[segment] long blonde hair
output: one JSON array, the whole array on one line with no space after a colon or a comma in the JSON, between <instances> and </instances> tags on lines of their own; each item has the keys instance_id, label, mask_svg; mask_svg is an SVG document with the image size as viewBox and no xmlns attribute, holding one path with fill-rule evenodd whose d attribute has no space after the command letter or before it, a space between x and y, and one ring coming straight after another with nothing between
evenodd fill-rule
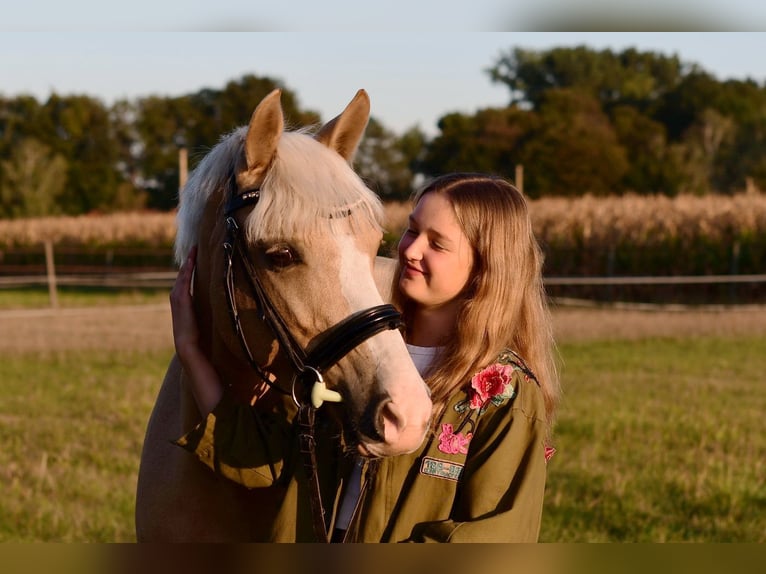
<instances>
[{"instance_id":1,"label":"long blonde hair","mask_svg":"<svg viewBox=\"0 0 766 574\"><path fill-rule=\"evenodd\" d=\"M473 248L474 268L464 291L455 329L446 340L446 346L426 377L436 407L443 407L454 392L469 385L471 377L478 371L492 363L503 350L509 349L521 356L538 381L543 393L549 430L553 423L560 387L554 355L555 349L550 318L542 280L543 254L534 235L526 201L516 188L501 178L483 174L453 173L432 180L413 197L416 205L427 193L442 194L451 204L458 222ZM405 324L412 318L414 303L404 297L398 287L402 264L399 260L392 290L394 304L402 311Z\"/></svg>"}]
</instances>

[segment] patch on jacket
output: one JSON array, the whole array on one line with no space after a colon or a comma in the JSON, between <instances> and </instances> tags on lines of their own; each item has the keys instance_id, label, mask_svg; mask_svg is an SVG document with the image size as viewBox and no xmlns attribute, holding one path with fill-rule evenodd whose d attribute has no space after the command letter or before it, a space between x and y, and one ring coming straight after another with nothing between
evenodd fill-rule
<instances>
[{"instance_id":1,"label":"patch on jacket","mask_svg":"<svg viewBox=\"0 0 766 574\"><path fill-rule=\"evenodd\" d=\"M421 464L420 473L424 475L454 481L458 481L463 471L463 465L452 462L429 457L425 457Z\"/></svg>"},{"instance_id":2,"label":"patch on jacket","mask_svg":"<svg viewBox=\"0 0 766 574\"><path fill-rule=\"evenodd\" d=\"M465 434L453 431L453 425L445 422L442 426L442 431L439 437L440 443L437 448L440 451L446 454L467 454L468 450L468 446L473 436L472 432ZM458 432L463 425L461 423Z\"/></svg>"}]
</instances>

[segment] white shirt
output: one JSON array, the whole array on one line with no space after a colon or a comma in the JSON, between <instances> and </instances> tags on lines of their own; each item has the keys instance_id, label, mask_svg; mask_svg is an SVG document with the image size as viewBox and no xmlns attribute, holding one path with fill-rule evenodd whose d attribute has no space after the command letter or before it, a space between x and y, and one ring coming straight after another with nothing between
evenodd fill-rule
<instances>
[{"instance_id":1,"label":"white shirt","mask_svg":"<svg viewBox=\"0 0 766 574\"><path fill-rule=\"evenodd\" d=\"M362 457L357 457L355 465L349 477L349 483L344 496L336 521L335 528L342 530L346 530L350 521L358 500L360 494L361 480L361 473L363 462ZM407 344L406 347L421 377L432 364L435 358L442 349L442 347L424 347Z\"/></svg>"},{"instance_id":2,"label":"white shirt","mask_svg":"<svg viewBox=\"0 0 766 574\"><path fill-rule=\"evenodd\" d=\"M421 377L425 373L432 364L434 360L443 347L424 347L408 344L406 344L407 349Z\"/></svg>"}]
</instances>

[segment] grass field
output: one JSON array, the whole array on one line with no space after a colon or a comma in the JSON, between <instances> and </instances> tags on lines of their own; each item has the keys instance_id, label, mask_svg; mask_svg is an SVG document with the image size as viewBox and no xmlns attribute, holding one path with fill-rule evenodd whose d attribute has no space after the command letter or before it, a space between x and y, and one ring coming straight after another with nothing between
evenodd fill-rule
<instances>
[{"instance_id":1,"label":"grass field","mask_svg":"<svg viewBox=\"0 0 766 574\"><path fill-rule=\"evenodd\" d=\"M740 338L652 339L563 345L565 398L557 428L557 454L549 464L549 478L541 541L722 542L766 542L766 435L763 420L766 404L764 338Z\"/></svg>"},{"instance_id":2,"label":"grass field","mask_svg":"<svg viewBox=\"0 0 766 574\"><path fill-rule=\"evenodd\" d=\"M138 305L151 303L168 302L168 288L125 289L73 286L57 286L57 296L59 307L66 308L89 306L128 305ZM21 288L8 288L0 290L0 310L7 309L37 309L46 307L50 305L50 298L47 286L33 286Z\"/></svg>"},{"instance_id":3,"label":"grass field","mask_svg":"<svg viewBox=\"0 0 766 574\"><path fill-rule=\"evenodd\" d=\"M766 408L766 344L762 328L748 330L744 316L736 318L737 328L724 329L721 324L733 314L678 319L660 314L653 317L659 333L677 321L680 335L658 337L637 319L628 325L625 317L584 310L568 316L560 345L564 391L555 440L559 453L551 460L541 539L548 542L603 541L651 541L766 542L766 435L762 418ZM116 542L133 540L133 509L136 475L145 425L171 352L168 313L150 306L79 315L62 311L48 316L0 314L0 445L0 541ZM141 327L130 333L118 323L130 321ZM696 336L685 335L686 323L697 326ZM611 324L623 326L626 336ZM699 328L709 323L709 333Z\"/></svg>"},{"instance_id":4,"label":"grass field","mask_svg":"<svg viewBox=\"0 0 766 574\"><path fill-rule=\"evenodd\" d=\"M114 542L134 540L133 511L136 475L145 425L171 352L166 349L152 353L75 351L4 356L0 359L0 442L5 446L0 452L0 479L3 495L0 499L0 541Z\"/></svg>"}]
</instances>

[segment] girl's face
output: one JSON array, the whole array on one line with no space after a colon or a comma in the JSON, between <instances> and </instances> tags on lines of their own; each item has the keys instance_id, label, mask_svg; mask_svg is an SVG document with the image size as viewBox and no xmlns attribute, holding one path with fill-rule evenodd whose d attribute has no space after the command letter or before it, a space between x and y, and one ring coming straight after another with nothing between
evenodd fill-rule
<instances>
[{"instance_id":1,"label":"girl's face","mask_svg":"<svg viewBox=\"0 0 766 574\"><path fill-rule=\"evenodd\" d=\"M399 281L399 287L405 296L422 306L435 308L451 301L460 294L470 278L474 260L472 247L456 219L452 205L446 197L437 193L427 193L422 197L409 218L409 224L398 245L398 254L402 269Z\"/></svg>"}]
</instances>

